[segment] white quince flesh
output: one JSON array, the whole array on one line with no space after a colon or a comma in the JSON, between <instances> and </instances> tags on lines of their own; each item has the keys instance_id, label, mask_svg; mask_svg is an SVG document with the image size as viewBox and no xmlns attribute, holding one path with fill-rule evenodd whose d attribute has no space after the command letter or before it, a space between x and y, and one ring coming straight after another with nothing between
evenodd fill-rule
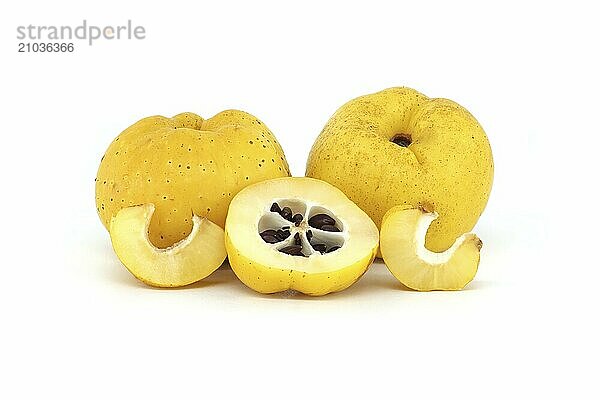
<instances>
[{"instance_id":1,"label":"white quince flesh","mask_svg":"<svg viewBox=\"0 0 600 400\"><path fill-rule=\"evenodd\" d=\"M121 209L111 221L110 228L110 234L113 247L118 257L126 268L138 279L151 286L164 287L177 287L191 284L208 276L222 264L226 257L226 252L224 244L224 230L206 218L193 215L192 219L193 225L191 233L184 239L167 248L157 248L150 242L148 231L155 207L152 203Z\"/></svg>"},{"instance_id":2,"label":"white quince flesh","mask_svg":"<svg viewBox=\"0 0 600 400\"><path fill-rule=\"evenodd\" d=\"M388 211L383 219L380 236L380 249L385 263L394 276L407 287L420 291L443 290L459 290L465 287L474 277L478 268L482 242L475 234L469 233L461 235L448 250L439 253L433 252L425 248L425 237L430 224L439 216L434 212L429 212L422 208L407 208L403 206L396 206Z\"/></svg>"}]
</instances>

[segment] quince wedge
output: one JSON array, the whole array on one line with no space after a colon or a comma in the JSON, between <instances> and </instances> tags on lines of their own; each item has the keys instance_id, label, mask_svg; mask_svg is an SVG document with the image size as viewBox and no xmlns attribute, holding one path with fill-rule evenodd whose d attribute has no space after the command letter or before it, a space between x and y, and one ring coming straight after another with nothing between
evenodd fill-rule
<instances>
[{"instance_id":1,"label":"quince wedge","mask_svg":"<svg viewBox=\"0 0 600 400\"><path fill-rule=\"evenodd\" d=\"M206 218L195 215L192 216L192 229L189 235L178 243L166 248L157 248L150 241L148 234L151 219L155 211L155 206L150 203L141 205L123 208L111 219L110 228L110 235L114 251L123 264L136 278L149 285L159 287L177 287L187 285L203 279L214 271L222 264L226 257L226 251L224 245L224 230Z\"/></svg>"},{"instance_id":2,"label":"quince wedge","mask_svg":"<svg viewBox=\"0 0 600 400\"><path fill-rule=\"evenodd\" d=\"M393 275L404 285L417 291L446 290L461 290L474 278L479 265L482 242L475 234L469 233L461 235L445 252L432 252L425 247L425 239L428 228L438 215L423 208L408 208L404 206L395 206L384 215L381 230L380 250L386 265Z\"/></svg>"}]
</instances>

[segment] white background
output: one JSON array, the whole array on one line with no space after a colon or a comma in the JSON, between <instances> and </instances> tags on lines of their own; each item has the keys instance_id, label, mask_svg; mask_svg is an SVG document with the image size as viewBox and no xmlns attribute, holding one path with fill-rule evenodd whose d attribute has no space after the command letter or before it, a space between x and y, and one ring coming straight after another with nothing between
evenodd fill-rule
<instances>
[{"instance_id":1,"label":"white background","mask_svg":"<svg viewBox=\"0 0 600 400\"><path fill-rule=\"evenodd\" d=\"M332 398L430 398L598 398L598 261L597 172L599 84L598 15L588 3L573 1L564 4L515 2L367 2L359 7L346 2L243 3L217 2L98 2L20 1L2 12L0 175L1 179L0 398L218 398L251 397ZM432 97L448 97L467 107L486 129L494 152L496 172L491 201L474 231L484 240L480 272L463 292L418 293L401 289L383 264L376 263L358 283L346 291L321 298L258 295L240 284L230 270L220 270L203 282L181 290L156 290L141 285L118 263L94 208L94 177L103 150L121 130L144 116L192 111L207 117L227 108L239 108L260 117L281 141L294 175L303 175L308 150L328 118L345 100L401 84L413 87ZM17 54L17 25L79 25L84 18L95 25L120 25L130 19L146 28L147 38L141 41L98 41L91 47L79 41L73 54Z\"/></svg>"}]
</instances>

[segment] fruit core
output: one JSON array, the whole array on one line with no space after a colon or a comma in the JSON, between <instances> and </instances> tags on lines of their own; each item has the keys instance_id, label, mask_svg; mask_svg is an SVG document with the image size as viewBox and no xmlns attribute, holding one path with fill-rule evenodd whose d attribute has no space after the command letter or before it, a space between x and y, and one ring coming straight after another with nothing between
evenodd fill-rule
<instances>
[{"instance_id":1,"label":"fruit core","mask_svg":"<svg viewBox=\"0 0 600 400\"><path fill-rule=\"evenodd\" d=\"M412 143L412 139L410 134L400 133L392 137L391 141L396 144L402 147L407 147Z\"/></svg>"},{"instance_id":2,"label":"fruit core","mask_svg":"<svg viewBox=\"0 0 600 400\"><path fill-rule=\"evenodd\" d=\"M264 242L270 245L279 252L293 256L309 257L313 255L321 255L333 252L339 249L344 245L345 239L344 228L341 222L333 214L330 210L318 205L310 205L299 199L281 199L272 203L270 207L261 218L258 225L258 233Z\"/></svg>"}]
</instances>

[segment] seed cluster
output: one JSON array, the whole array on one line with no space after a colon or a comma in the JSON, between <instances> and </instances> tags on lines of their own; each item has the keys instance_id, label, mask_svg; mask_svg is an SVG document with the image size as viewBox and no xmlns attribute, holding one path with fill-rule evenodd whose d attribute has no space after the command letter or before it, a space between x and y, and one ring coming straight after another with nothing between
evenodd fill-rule
<instances>
[{"instance_id":1,"label":"seed cluster","mask_svg":"<svg viewBox=\"0 0 600 400\"><path fill-rule=\"evenodd\" d=\"M276 243L281 241L285 239L290 236L290 227L286 226L278 230L269 229L264 231L259 234L265 242L270 243Z\"/></svg>"},{"instance_id":2,"label":"seed cluster","mask_svg":"<svg viewBox=\"0 0 600 400\"><path fill-rule=\"evenodd\" d=\"M311 227L325 231L334 232L340 232L340 229L335 226L336 222L333 218L326 214L322 213L321 214L317 214L311 217L308 221L308 223Z\"/></svg>"},{"instance_id":3,"label":"seed cluster","mask_svg":"<svg viewBox=\"0 0 600 400\"><path fill-rule=\"evenodd\" d=\"M280 208L279 204L275 202L272 205L270 209L271 212L275 212L281 215L285 219L295 224L295 226L299 226L303 219L303 215L298 213L294 215L290 207L286 207Z\"/></svg>"},{"instance_id":4,"label":"seed cluster","mask_svg":"<svg viewBox=\"0 0 600 400\"><path fill-rule=\"evenodd\" d=\"M309 227L326 232L342 232L338 226L335 219L329 215L324 213L319 213L309 218L307 222ZM292 226L284 226L279 229L268 229L259 233L262 239L267 243L272 244L281 242L287 239L291 236L290 230ZM270 211L278 214L284 219L294 224L295 227L300 227L305 217L300 213L294 214L290 207L285 206L282 209L276 201L270 206ZM303 251L302 239L299 231L293 235L293 243L279 249L280 252L294 256L299 256L308 257ZM317 251L322 254L329 253L337 250L342 246L334 245L327 248L327 245L316 240L311 229L309 229L304 233L308 242L314 251Z\"/></svg>"}]
</instances>

